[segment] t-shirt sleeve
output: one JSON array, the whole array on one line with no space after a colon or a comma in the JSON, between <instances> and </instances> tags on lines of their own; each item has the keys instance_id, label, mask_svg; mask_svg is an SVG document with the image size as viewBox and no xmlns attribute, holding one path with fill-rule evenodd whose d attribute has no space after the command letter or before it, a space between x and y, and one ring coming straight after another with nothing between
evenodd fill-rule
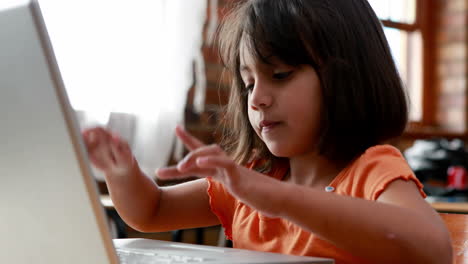
<instances>
[{"instance_id":1,"label":"t-shirt sleeve","mask_svg":"<svg viewBox=\"0 0 468 264\"><path fill-rule=\"evenodd\" d=\"M210 178L207 178L208 186L207 193L208 193L211 210L218 218L225 231L226 237L230 240L232 240L232 223L236 206L237 206L237 201L224 187L224 185Z\"/></svg>"},{"instance_id":2,"label":"t-shirt sleeve","mask_svg":"<svg viewBox=\"0 0 468 264\"><path fill-rule=\"evenodd\" d=\"M422 183L418 180L399 150L391 146L387 145L372 148L365 152L359 171L360 170L359 174L366 178L364 186L364 195L366 199L375 200L386 190L391 183L397 180L411 181L415 183L422 197L424 198L427 196L424 192Z\"/></svg>"}]
</instances>

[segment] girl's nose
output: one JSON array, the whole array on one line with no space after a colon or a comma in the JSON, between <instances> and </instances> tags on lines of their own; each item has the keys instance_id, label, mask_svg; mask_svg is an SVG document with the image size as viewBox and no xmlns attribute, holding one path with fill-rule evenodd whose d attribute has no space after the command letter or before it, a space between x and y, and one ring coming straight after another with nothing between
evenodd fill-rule
<instances>
[{"instance_id":1,"label":"girl's nose","mask_svg":"<svg viewBox=\"0 0 468 264\"><path fill-rule=\"evenodd\" d=\"M272 96L266 88L265 86L259 85L257 82L254 87L251 93L250 98L250 105L253 110L255 110L264 109L270 107L273 101L273 97Z\"/></svg>"}]
</instances>

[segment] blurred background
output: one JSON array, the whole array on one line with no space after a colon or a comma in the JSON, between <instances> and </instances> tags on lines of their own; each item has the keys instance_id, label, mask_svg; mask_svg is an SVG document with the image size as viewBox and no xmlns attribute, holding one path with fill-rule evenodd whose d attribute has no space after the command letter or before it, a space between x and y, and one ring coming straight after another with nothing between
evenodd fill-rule
<instances>
[{"instance_id":1,"label":"blurred background","mask_svg":"<svg viewBox=\"0 0 468 264\"><path fill-rule=\"evenodd\" d=\"M151 176L155 168L174 163L185 153L173 136L175 124L184 124L189 131L206 143L218 142L219 138L216 128L219 118L219 112L228 100L229 80L221 76L222 69L213 37L217 27L230 7L240 0L202 0L66 1L40 0L53 45L68 93L82 128L99 125L117 132L127 139L144 170ZM468 140L467 38L468 0L368 0L382 22L396 62L410 98L410 122L404 134L391 142L405 154L411 166L422 181L436 210L468 213L466 201L468 157L465 144ZM117 236L140 236L196 243L219 244L219 228L183 231L164 234L140 234L123 225L109 204L108 211L113 218ZM108 190L97 171L96 178L104 198ZM462 207L441 206L441 201L451 201ZM174 184L174 182L157 182L162 185Z\"/></svg>"}]
</instances>

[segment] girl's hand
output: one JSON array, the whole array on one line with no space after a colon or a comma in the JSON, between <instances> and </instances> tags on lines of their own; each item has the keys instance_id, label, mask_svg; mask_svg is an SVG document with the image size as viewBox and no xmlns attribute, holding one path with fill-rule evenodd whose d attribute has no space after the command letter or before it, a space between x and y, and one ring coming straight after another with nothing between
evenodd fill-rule
<instances>
[{"instance_id":1,"label":"girl's hand","mask_svg":"<svg viewBox=\"0 0 468 264\"><path fill-rule=\"evenodd\" d=\"M135 162L129 146L127 142L121 139L116 135L102 128L97 127L97 128L88 129L82 132L83 139L91 161L94 166L103 171L106 175L119 176L126 176L131 173L136 162Z\"/></svg>"},{"instance_id":2,"label":"girl's hand","mask_svg":"<svg viewBox=\"0 0 468 264\"><path fill-rule=\"evenodd\" d=\"M181 128L177 126L176 134L190 151L188 155L175 166L164 168L157 170L157 176L161 179L176 179L185 178L190 176L205 177L210 177L215 180L222 183L229 192L238 199L251 206L268 214L272 212L266 203L256 200L253 190L258 186L272 181L271 178L257 172L248 169L237 164L231 159L227 155L218 145L205 145L197 139Z\"/></svg>"}]
</instances>

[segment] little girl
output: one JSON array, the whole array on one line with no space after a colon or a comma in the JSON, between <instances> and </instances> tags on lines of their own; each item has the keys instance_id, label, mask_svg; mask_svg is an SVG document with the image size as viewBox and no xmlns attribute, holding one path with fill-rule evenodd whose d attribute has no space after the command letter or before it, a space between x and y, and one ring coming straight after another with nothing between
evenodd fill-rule
<instances>
[{"instance_id":1,"label":"little girl","mask_svg":"<svg viewBox=\"0 0 468 264\"><path fill-rule=\"evenodd\" d=\"M222 147L215 145L206 146L179 127L175 132L191 152L177 166L159 169L156 174L163 179L173 179L196 175L201 179L162 189L141 172L126 143L101 127L85 131L83 135L93 164L105 172L109 191L116 208L123 219L132 227L143 232L157 232L222 224L236 248L300 255L330 257L338 263L451 263L452 251L448 232L442 220L423 198L422 186L409 167L399 151L384 142L401 134L407 122L407 107L404 92L380 23L366 0L250 0L241 2L226 19L220 34L220 46L223 62L234 78L225 119L230 122L226 128Z\"/></svg>"}]
</instances>

